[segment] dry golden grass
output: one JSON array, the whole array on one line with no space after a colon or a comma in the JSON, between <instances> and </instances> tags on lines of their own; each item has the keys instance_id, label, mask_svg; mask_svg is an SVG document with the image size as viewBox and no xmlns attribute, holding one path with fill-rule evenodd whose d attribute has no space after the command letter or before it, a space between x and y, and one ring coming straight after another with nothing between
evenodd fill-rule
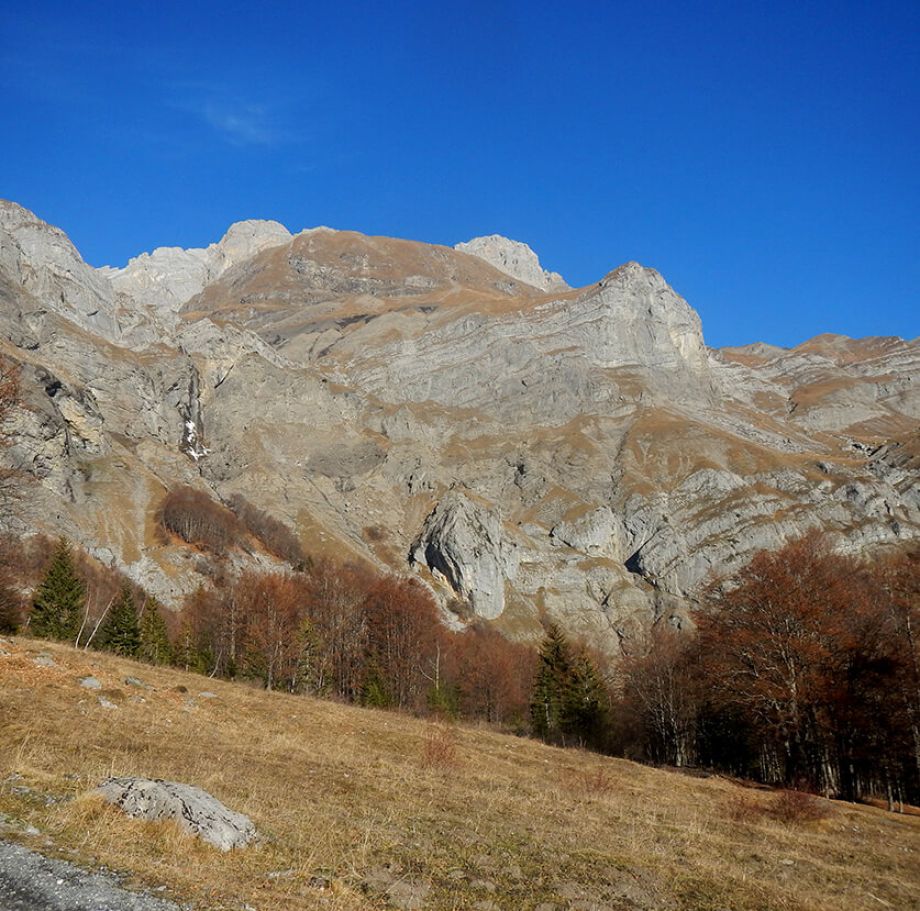
<instances>
[{"instance_id":1,"label":"dry golden grass","mask_svg":"<svg viewBox=\"0 0 920 911\"><path fill-rule=\"evenodd\" d=\"M36 848L125 871L138 885L169 885L169 894L202 908L361 909L397 905L441 909L533 909L545 902L557 909L749 909L907 909L920 907L920 819L836 803L824 820L787 825L764 813L737 814L737 803L768 806L775 794L743 789L721 778L700 779L470 728L445 728L414 718L277 694L23 639L13 639L0 662L0 812L42 831L40 836L10 835ZM197 784L252 818L266 839L256 847L223 855L182 835L175 826L132 821L88 795L101 778L111 774L159 777ZM79 687L79 676L95 675L118 709L103 709L96 693ZM37 667L33 658L42 649L52 654L57 667ZM123 683L130 674L152 687L144 690Z\"/></svg>"}]
</instances>

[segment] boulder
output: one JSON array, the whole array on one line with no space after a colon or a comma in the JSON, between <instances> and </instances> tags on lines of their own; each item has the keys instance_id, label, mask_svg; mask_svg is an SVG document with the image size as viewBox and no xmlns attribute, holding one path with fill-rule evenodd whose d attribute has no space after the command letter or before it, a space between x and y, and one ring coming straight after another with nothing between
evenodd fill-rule
<instances>
[{"instance_id":1,"label":"boulder","mask_svg":"<svg viewBox=\"0 0 920 911\"><path fill-rule=\"evenodd\" d=\"M259 837L249 817L229 809L206 791L191 785L154 779L129 777L125 778L109 778L102 782L95 792L108 802L118 807L131 817L151 821L174 820L184 830L222 851L244 847Z\"/></svg>"}]
</instances>

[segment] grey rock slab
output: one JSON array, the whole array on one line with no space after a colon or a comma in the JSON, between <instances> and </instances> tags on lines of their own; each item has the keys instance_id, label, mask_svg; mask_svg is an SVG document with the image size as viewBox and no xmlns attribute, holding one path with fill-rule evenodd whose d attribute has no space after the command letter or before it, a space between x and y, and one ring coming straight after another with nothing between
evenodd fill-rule
<instances>
[{"instance_id":1,"label":"grey rock slab","mask_svg":"<svg viewBox=\"0 0 920 911\"><path fill-rule=\"evenodd\" d=\"M179 905L141 892L132 892L123 888L111 874L89 872L69 862L48 858L20 846L0 842L0 908L4 911L179 911Z\"/></svg>"},{"instance_id":2,"label":"grey rock slab","mask_svg":"<svg viewBox=\"0 0 920 911\"><path fill-rule=\"evenodd\" d=\"M254 841L258 836L253 824L247 816L229 809L214 797L202 789L188 784L143 778L111 778L102 782L95 792L130 816L149 821L173 820L185 831L222 851L244 847Z\"/></svg>"},{"instance_id":3,"label":"grey rock slab","mask_svg":"<svg viewBox=\"0 0 920 911\"><path fill-rule=\"evenodd\" d=\"M86 689L97 690L103 688L101 683L95 676L89 676L80 679L80 686Z\"/></svg>"},{"instance_id":4,"label":"grey rock slab","mask_svg":"<svg viewBox=\"0 0 920 911\"><path fill-rule=\"evenodd\" d=\"M45 667L49 668L57 666L52 657L48 653L43 653L35 657L33 661L34 664L40 667Z\"/></svg>"}]
</instances>

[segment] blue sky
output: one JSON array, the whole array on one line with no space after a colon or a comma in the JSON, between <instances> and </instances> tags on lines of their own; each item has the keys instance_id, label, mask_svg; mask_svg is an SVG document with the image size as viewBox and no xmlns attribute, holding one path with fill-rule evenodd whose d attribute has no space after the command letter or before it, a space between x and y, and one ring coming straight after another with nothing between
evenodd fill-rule
<instances>
[{"instance_id":1,"label":"blue sky","mask_svg":"<svg viewBox=\"0 0 920 911\"><path fill-rule=\"evenodd\" d=\"M0 196L13 199L65 229L90 264L117 264L158 245L201 246L219 238L230 222L251 217L276 218L293 230L319 224L448 244L493 231L525 241L573 284L588 284L630 258L654 267L701 313L707 342L720 345L762 340L789 346L822 331L916 337L920 324L920 2L604 2L324 3L146 2L36 3L6 4L0 22L0 110L6 130L0 153Z\"/></svg>"}]
</instances>

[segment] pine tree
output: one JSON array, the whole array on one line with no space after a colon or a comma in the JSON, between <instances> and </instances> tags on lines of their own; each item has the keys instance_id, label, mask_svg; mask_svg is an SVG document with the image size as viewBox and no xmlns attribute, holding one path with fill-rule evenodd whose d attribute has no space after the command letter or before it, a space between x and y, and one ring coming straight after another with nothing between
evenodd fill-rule
<instances>
[{"instance_id":1,"label":"pine tree","mask_svg":"<svg viewBox=\"0 0 920 911\"><path fill-rule=\"evenodd\" d=\"M70 544L62 537L54 553L44 578L35 593L29 621L29 633L35 637L68 641L74 641L78 633L85 602L85 586L75 570Z\"/></svg>"},{"instance_id":2,"label":"pine tree","mask_svg":"<svg viewBox=\"0 0 920 911\"><path fill-rule=\"evenodd\" d=\"M562 730L567 736L585 746L598 749L603 746L607 725L607 695L603 684L594 663L587 654L580 654L573 663L569 683L566 688L561 723Z\"/></svg>"},{"instance_id":3,"label":"pine tree","mask_svg":"<svg viewBox=\"0 0 920 911\"><path fill-rule=\"evenodd\" d=\"M161 613L159 602L154 598L149 598L146 602L141 614L139 625L140 644L137 657L146 662L156 665L166 665L171 663L173 659L173 650L168 635L166 624Z\"/></svg>"},{"instance_id":4,"label":"pine tree","mask_svg":"<svg viewBox=\"0 0 920 911\"><path fill-rule=\"evenodd\" d=\"M531 699L531 718L534 732L544 740L553 741L564 741L566 730L565 722L567 710L571 703L570 691L572 686L573 662L570 646L558 625L549 624L538 658L538 667Z\"/></svg>"},{"instance_id":5,"label":"pine tree","mask_svg":"<svg viewBox=\"0 0 920 911\"><path fill-rule=\"evenodd\" d=\"M141 644L141 636L133 593L129 585L124 583L118 599L111 609L100 630L99 636L100 648L128 657L137 657Z\"/></svg>"}]
</instances>

